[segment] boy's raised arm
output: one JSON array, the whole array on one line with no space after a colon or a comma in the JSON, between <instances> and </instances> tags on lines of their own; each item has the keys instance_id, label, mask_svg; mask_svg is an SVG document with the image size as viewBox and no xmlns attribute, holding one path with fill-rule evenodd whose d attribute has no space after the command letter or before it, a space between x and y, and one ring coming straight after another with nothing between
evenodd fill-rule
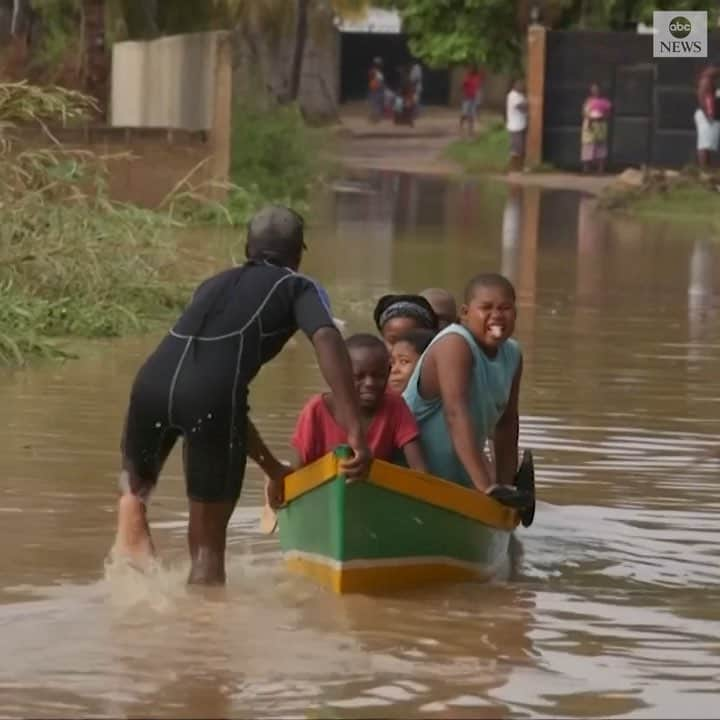
<instances>
[{"instance_id":1,"label":"boy's raised arm","mask_svg":"<svg viewBox=\"0 0 720 720\"><path fill-rule=\"evenodd\" d=\"M494 482L491 468L481 448L476 441L469 405L470 384L473 361L472 353L465 339L458 335L450 335L435 344L435 368L443 409L455 452L476 487L484 493Z\"/></svg>"},{"instance_id":2,"label":"boy's raised arm","mask_svg":"<svg viewBox=\"0 0 720 720\"><path fill-rule=\"evenodd\" d=\"M523 366L523 361L521 356L513 381L507 406L495 429L494 442L496 469L497 484L512 485L517 471L519 427L519 391Z\"/></svg>"}]
</instances>

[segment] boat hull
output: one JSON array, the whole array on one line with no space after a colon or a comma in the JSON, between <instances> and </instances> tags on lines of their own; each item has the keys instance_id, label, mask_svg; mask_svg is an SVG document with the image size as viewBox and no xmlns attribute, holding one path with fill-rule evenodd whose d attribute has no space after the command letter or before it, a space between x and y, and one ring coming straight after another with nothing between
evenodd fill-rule
<instances>
[{"instance_id":1,"label":"boat hull","mask_svg":"<svg viewBox=\"0 0 720 720\"><path fill-rule=\"evenodd\" d=\"M291 570L307 576L338 593L378 593L436 583L490 578L506 560L512 531L518 523L517 513L480 493L422 474L379 461L374 462L368 479L350 483L340 474L337 456L331 454L286 478L286 506L278 513L280 542L286 563Z\"/></svg>"}]
</instances>

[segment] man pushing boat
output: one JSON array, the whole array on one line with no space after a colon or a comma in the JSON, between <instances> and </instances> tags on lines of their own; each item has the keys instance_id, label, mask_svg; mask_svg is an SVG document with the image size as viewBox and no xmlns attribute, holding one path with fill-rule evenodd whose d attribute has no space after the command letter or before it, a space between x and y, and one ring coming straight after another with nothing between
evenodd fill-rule
<instances>
[{"instance_id":1,"label":"man pushing boat","mask_svg":"<svg viewBox=\"0 0 720 720\"><path fill-rule=\"evenodd\" d=\"M278 507L283 501L283 480L291 469L273 457L248 416L248 386L263 365L275 357L299 328L313 343L319 367L335 397L337 417L344 427L354 455L344 463L343 471L349 478L366 475L371 459L363 432L348 352L330 312L327 294L314 280L298 273L305 245L303 219L288 208L273 206L256 213L248 225L246 252L247 262L208 279L197 288L188 307L140 369L133 384L123 435L116 554L142 561L153 554L145 507L163 466L178 437L183 435L183 463L190 509L188 535L191 564L189 582L209 584L225 581L224 555L228 522L241 491L248 454L267 474L266 496L271 507Z\"/></svg>"}]
</instances>

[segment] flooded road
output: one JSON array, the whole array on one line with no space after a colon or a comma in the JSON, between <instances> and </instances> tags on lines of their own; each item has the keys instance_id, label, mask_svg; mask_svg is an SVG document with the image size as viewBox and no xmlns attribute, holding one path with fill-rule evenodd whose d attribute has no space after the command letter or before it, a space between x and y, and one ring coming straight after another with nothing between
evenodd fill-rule
<instances>
[{"instance_id":1,"label":"flooded road","mask_svg":"<svg viewBox=\"0 0 720 720\"><path fill-rule=\"evenodd\" d=\"M126 340L86 347L81 360L1 374L0 392L6 427L0 446L0 717L136 717L459 718L552 717L715 718L720 716L720 463L701 459L720 439L719 315L720 243L700 229L686 231L606 219L578 195L380 174L319 199L311 222L307 270L328 285L336 313L354 331L370 329L373 303L383 292L439 285L459 292L470 273L500 269L516 282L520 309L517 335L525 351L525 371L521 396L521 444L535 449L540 502L534 527L518 532L524 556L518 573L506 581L426 590L395 598L335 597L283 572L276 539L259 536L260 476L253 466L230 528L228 588L208 591L186 589L186 509L178 453L173 454L151 507L151 520L164 567L149 579L114 571L105 576L103 562L113 538L119 435L132 375L158 337ZM252 416L282 458L296 413L321 382L308 343L300 337L260 374L251 394Z\"/></svg>"}]
</instances>

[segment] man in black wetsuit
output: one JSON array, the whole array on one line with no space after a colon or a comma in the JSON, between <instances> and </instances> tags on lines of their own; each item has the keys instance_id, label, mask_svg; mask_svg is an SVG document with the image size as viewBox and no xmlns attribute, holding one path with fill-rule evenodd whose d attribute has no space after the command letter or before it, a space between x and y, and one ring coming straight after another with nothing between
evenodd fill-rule
<instances>
[{"instance_id":1,"label":"man in black wetsuit","mask_svg":"<svg viewBox=\"0 0 720 720\"><path fill-rule=\"evenodd\" d=\"M183 462L190 508L188 539L192 565L189 583L222 583L225 579L224 557L227 525L241 491L247 455L257 462L269 478L265 494L273 508L282 503L284 478L290 471L271 454L248 416L248 386L263 365L275 357L299 328L313 343L320 369L337 401L354 455L345 464L344 471L350 478L366 475L370 460L355 396L352 369L346 348L330 313L327 294L315 281L298 273L304 248L302 217L285 207L269 207L256 214L248 226L245 264L220 273L200 284L181 317L140 369L133 384L122 442L123 469L121 475L116 552L137 560L150 557L153 552L146 516L146 503L166 459L180 434L183 438Z\"/></svg>"}]
</instances>

